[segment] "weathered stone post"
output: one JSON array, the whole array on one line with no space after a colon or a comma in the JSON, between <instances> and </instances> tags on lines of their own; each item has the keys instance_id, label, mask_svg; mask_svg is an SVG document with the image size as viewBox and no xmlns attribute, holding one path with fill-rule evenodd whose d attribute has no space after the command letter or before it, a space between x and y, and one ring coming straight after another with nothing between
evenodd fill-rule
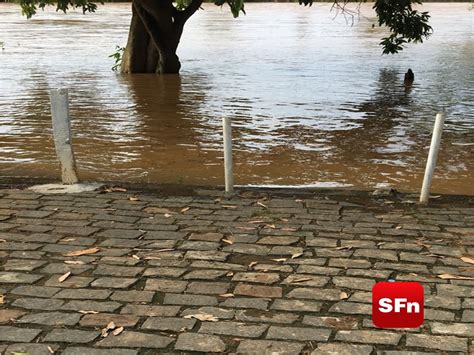
<instances>
[{"instance_id":1,"label":"weathered stone post","mask_svg":"<svg viewBox=\"0 0 474 355\"><path fill-rule=\"evenodd\" d=\"M67 89L54 89L50 91L50 95L53 133L56 152L61 168L62 182L65 184L74 184L78 182L77 170L75 160L72 144L71 125L69 112L68 91Z\"/></svg>"}]
</instances>

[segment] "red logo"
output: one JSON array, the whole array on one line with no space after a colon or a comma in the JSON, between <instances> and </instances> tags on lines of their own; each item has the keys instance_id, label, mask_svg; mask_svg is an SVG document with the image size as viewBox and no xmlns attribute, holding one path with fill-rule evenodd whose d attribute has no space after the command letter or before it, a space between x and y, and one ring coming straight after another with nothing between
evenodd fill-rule
<instances>
[{"instance_id":1,"label":"red logo","mask_svg":"<svg viewBox=\"0 0 474 355\"><path fill-rule=\"evenodd\" d=\"M418 328L423 324L424 318L424 290L420 283L412 282L380 282L375 284L372 290L372 321L375 326L381 328Z\"/></svg>"}]
</instances>

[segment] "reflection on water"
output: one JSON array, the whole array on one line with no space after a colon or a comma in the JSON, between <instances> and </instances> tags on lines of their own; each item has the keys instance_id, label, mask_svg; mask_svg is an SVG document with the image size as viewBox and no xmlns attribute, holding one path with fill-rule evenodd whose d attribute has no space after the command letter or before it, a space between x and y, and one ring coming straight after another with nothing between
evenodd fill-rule
<instances>
[{"instance_id":1,"label":"reflection on water","mask_svg":"<svg viewBox=\"0 0 474 355\"><path fill-rule=\"evenodd\" d=\"M86 179L94 179L203 184L222 184L221 117L228 116L234 120L236 183L293 185L348 186L365 189L386 182L401 190L414 191L420 188L434 118L437 111L446 106L448 118L433 189L439 192L474 194L473 173L474 117L474 44L471 12L468 4L430 4L425 7L432 12L435 34L426 44L411 47L396 57L382 57L378 43L384 31L373 27L374 17L369 5L364 5L361 20L352 27L329 13L330 5L318 3L310 9L291 4L248 4L247 16L234 20L226 10L208 4L187 25L179 53L183 63L182 76L121 75L111 72L112 60L107 56L126 41L130 13L128 4L107 4L91 15L72 13L66 16L48 10L30 21L21 18L18 6L0 3L0 32L6 48L0 55L0 175L59 176L51 136L48 94L49 87L70 87L75 148L81 176ZM416 79L412 89L403 87L403 75L409 67L414 70Z\"/></svg>"}]
</instances>

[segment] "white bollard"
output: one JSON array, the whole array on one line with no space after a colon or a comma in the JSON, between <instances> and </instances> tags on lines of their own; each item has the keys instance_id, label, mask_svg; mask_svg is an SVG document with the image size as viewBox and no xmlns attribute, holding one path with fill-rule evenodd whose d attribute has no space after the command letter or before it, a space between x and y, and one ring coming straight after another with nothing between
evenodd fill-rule
<instances>
[{"instance_id":1,"label":"white bollard","mask_svg":"<svg viewBox=\"0 0 474 355\"><path fill-rule=\"evenodd\" d=\"M233 171L232 148L232 129L231 122L230 118L226 117L223 120L223 131L224 153L224 159L225 181L225 193L233 193Z\"/></svg>"},{"instance_id":2,"label":"white bollard","mask_svg":"<svg viewBox=\"0 0 474 355\"><path fill-rule=\"evenodd\" d=\"M72 146L71 125L69 111L68 93L67 89L55 89L50 91L51 110L54 141L56 151L61 167L62 182L65 184L74 184L78 182L77 172L74 154Z\"/></svg>"},{"instance_id":3,"label":"white bollard","mask_svg":"<svg viewBox=\"0 0 474 355\"><path fill-rule=\"evenodd\" d=\"M441 139L445 117L445 111L436 115L436 119L433 131L431 143L424 177L423 184L420 196L420 203L427 204L429 201L429 196L432 179L434 172L438 155Z\"/></svg>"}]
</instances>

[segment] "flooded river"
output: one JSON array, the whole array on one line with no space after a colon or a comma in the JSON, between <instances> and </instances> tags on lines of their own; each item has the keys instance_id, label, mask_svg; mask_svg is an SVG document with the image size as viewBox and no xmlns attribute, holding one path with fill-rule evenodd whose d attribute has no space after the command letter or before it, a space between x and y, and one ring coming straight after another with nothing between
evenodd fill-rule
<instances>
[{"instance_id":1,"label":"flooded river","mask_svg":"<svg viewBox=\"0 0 474 355\"><path fill-rule=\"evenodd\" d=\"M234 120L235 180L237 184L348 186L357 189L368 189L385 183L403 191L416 191L420 189L435 113L444 107L447 111L447 122L432 190L442 193L474 194L474 60L473 11L468 3L434 3L423 6L432 13L433 36L422 45L411 45L398 56L382 56L378 42L385 31L373 26L374 15L369 4L362 6L362 16L351 26L342 16L334 17L329 4L317 3L310 9L293 4L246 4L247 15L235 20L227 9L208 5L188 22L179 50L182 66L182 76L121 75L111 71L115 46L125 44L130 18L129 4L110 4L100 6L96 14L41 12L30 21L22 17L16 4L0 4L0 70L0 176L59 176L51 134L48 92L49 88L66 87L70 89L75 149L82 179L223 185L221 118L227 116ZM403 86L403 73L411 67L416 77L414 87L407 92Z\"/></svg>"}]
</instances>

